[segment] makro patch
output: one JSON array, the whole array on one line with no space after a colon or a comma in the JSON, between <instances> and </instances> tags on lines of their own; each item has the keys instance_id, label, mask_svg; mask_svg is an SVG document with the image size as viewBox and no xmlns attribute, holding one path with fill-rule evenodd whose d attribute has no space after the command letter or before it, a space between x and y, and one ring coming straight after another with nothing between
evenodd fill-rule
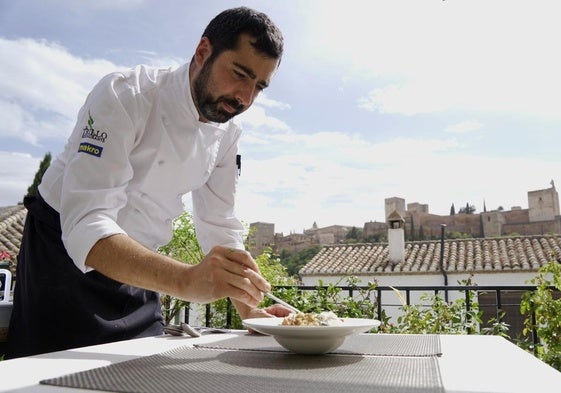
<instances>
[{"instance_id":1,"label":"makro patch","mask_svg":"<svg viewBox=\"0 0 561 393\"><path fill-rule=\"evenodd\" d=\"M103 147L98 146L88 143L84 142L79 145L78 152L81 152L89 154L100 158L103 150Z\"/></svg>"}]
</instances>

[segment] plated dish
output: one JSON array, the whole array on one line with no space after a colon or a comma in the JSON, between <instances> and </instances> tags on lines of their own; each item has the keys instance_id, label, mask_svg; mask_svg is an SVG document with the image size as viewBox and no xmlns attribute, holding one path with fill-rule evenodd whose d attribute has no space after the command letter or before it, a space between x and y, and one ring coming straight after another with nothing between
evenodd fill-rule
<instances>
[{"instance_id":1,"label":"plated dish","mask_svg":"<svg viewBox=\"0 0 561 393\"><path fill-rule=\"evenodd\" d=\"M244 326L262 334L273 336L278 343L285 348L293 352L303 354L323 354L334 350L342 344L349 335L367 332L380 325L380 321L372 319L350 318L341 318L341 323L336 325L318 326L306 326L282 325L284 318L255 318L243 320Z\"/></svg>"}]
</instances>

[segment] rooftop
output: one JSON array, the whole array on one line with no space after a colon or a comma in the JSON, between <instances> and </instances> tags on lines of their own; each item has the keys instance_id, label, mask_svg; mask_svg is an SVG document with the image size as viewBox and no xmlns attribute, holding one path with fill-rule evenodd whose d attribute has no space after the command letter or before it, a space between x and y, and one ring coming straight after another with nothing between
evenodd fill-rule
<instances>
[{"instance_id":1,"label":"rooftop","mask_svg":"<svg viewBox=\"0 0 561 393\"><path fill-rule=\"evenodd\" d=\"M444 240L443 262L445 270L449 273L535 271L553 259L561 261L561 235L545 235L541 236L526 236L468 239ZM395 274L428 273L439 272L441 245L440 240L405 242L405 256L403 262L393 265L389 260L388 243L363 244L346 244L325 246L299 272L303 275L374 274Z\"/></svg>"},{"instance_id":2,"label":"rooftop","mask_svg":"<svg viewBox=\"0 0 561 393\"><path fill-rule=\"evenodd\" d=\"M11 260L14 261L19 250L23 233L24 223L27 212L26 208L22 205L15 205L17 206L0 207L0 254L7 252L10 256Z\"/></svg>"}]
</instances>

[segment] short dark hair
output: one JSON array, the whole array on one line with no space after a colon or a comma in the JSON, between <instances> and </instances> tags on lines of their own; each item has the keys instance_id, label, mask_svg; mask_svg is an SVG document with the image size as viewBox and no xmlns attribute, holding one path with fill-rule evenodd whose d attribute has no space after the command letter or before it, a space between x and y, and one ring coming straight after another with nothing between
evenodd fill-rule
<instances>
[{"instance_id":1,"label":"short dark hair","mask_svg":"<svg viewBox=\"0 0 561 393\"><path fill-rule=\"evenodd\" d=\"M208 38L212 46L213 50L211 58L214 58L224 51L236 49L241 34L248 34L256 40L252 44L255 49L261 53L274 59L281 59L283 51L283 38L282 33L266 14L246 7L239 7L223 11L211 20L201 36Z\"/></svg>"}]
</instances>

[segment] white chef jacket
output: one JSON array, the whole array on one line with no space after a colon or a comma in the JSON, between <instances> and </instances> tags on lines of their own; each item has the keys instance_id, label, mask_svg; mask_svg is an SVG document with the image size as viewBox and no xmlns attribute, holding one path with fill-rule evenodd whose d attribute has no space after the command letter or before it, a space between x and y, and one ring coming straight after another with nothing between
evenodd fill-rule
<instances>
[{"instance_id":1,"label":"white chef jacket","mask_svg":"<svg viewBox=\"0 0 561 393\"><path fill-rule=\"evenodd\" d=\"M236 160L241 129L232 121L223 124L201 123L190 92L189 75L189 63L175 70L140 66L126 72L117 72L104 77L93 89L79 113L76 125L63 152L56 158L45 173L38 191L48 204L60 213L62 238L65 248L77 267L84 272L92 270L84 264L89 251L98 240L114 234L124 233L152 250L168 243L172 235L172 220L183 212L182 195L192 192L194 222L199 243L206 254L215 245L237 248L243 248L243 227L234 212L235 194L238 178L238 169Z\"/></svg>"}]
</instances>

